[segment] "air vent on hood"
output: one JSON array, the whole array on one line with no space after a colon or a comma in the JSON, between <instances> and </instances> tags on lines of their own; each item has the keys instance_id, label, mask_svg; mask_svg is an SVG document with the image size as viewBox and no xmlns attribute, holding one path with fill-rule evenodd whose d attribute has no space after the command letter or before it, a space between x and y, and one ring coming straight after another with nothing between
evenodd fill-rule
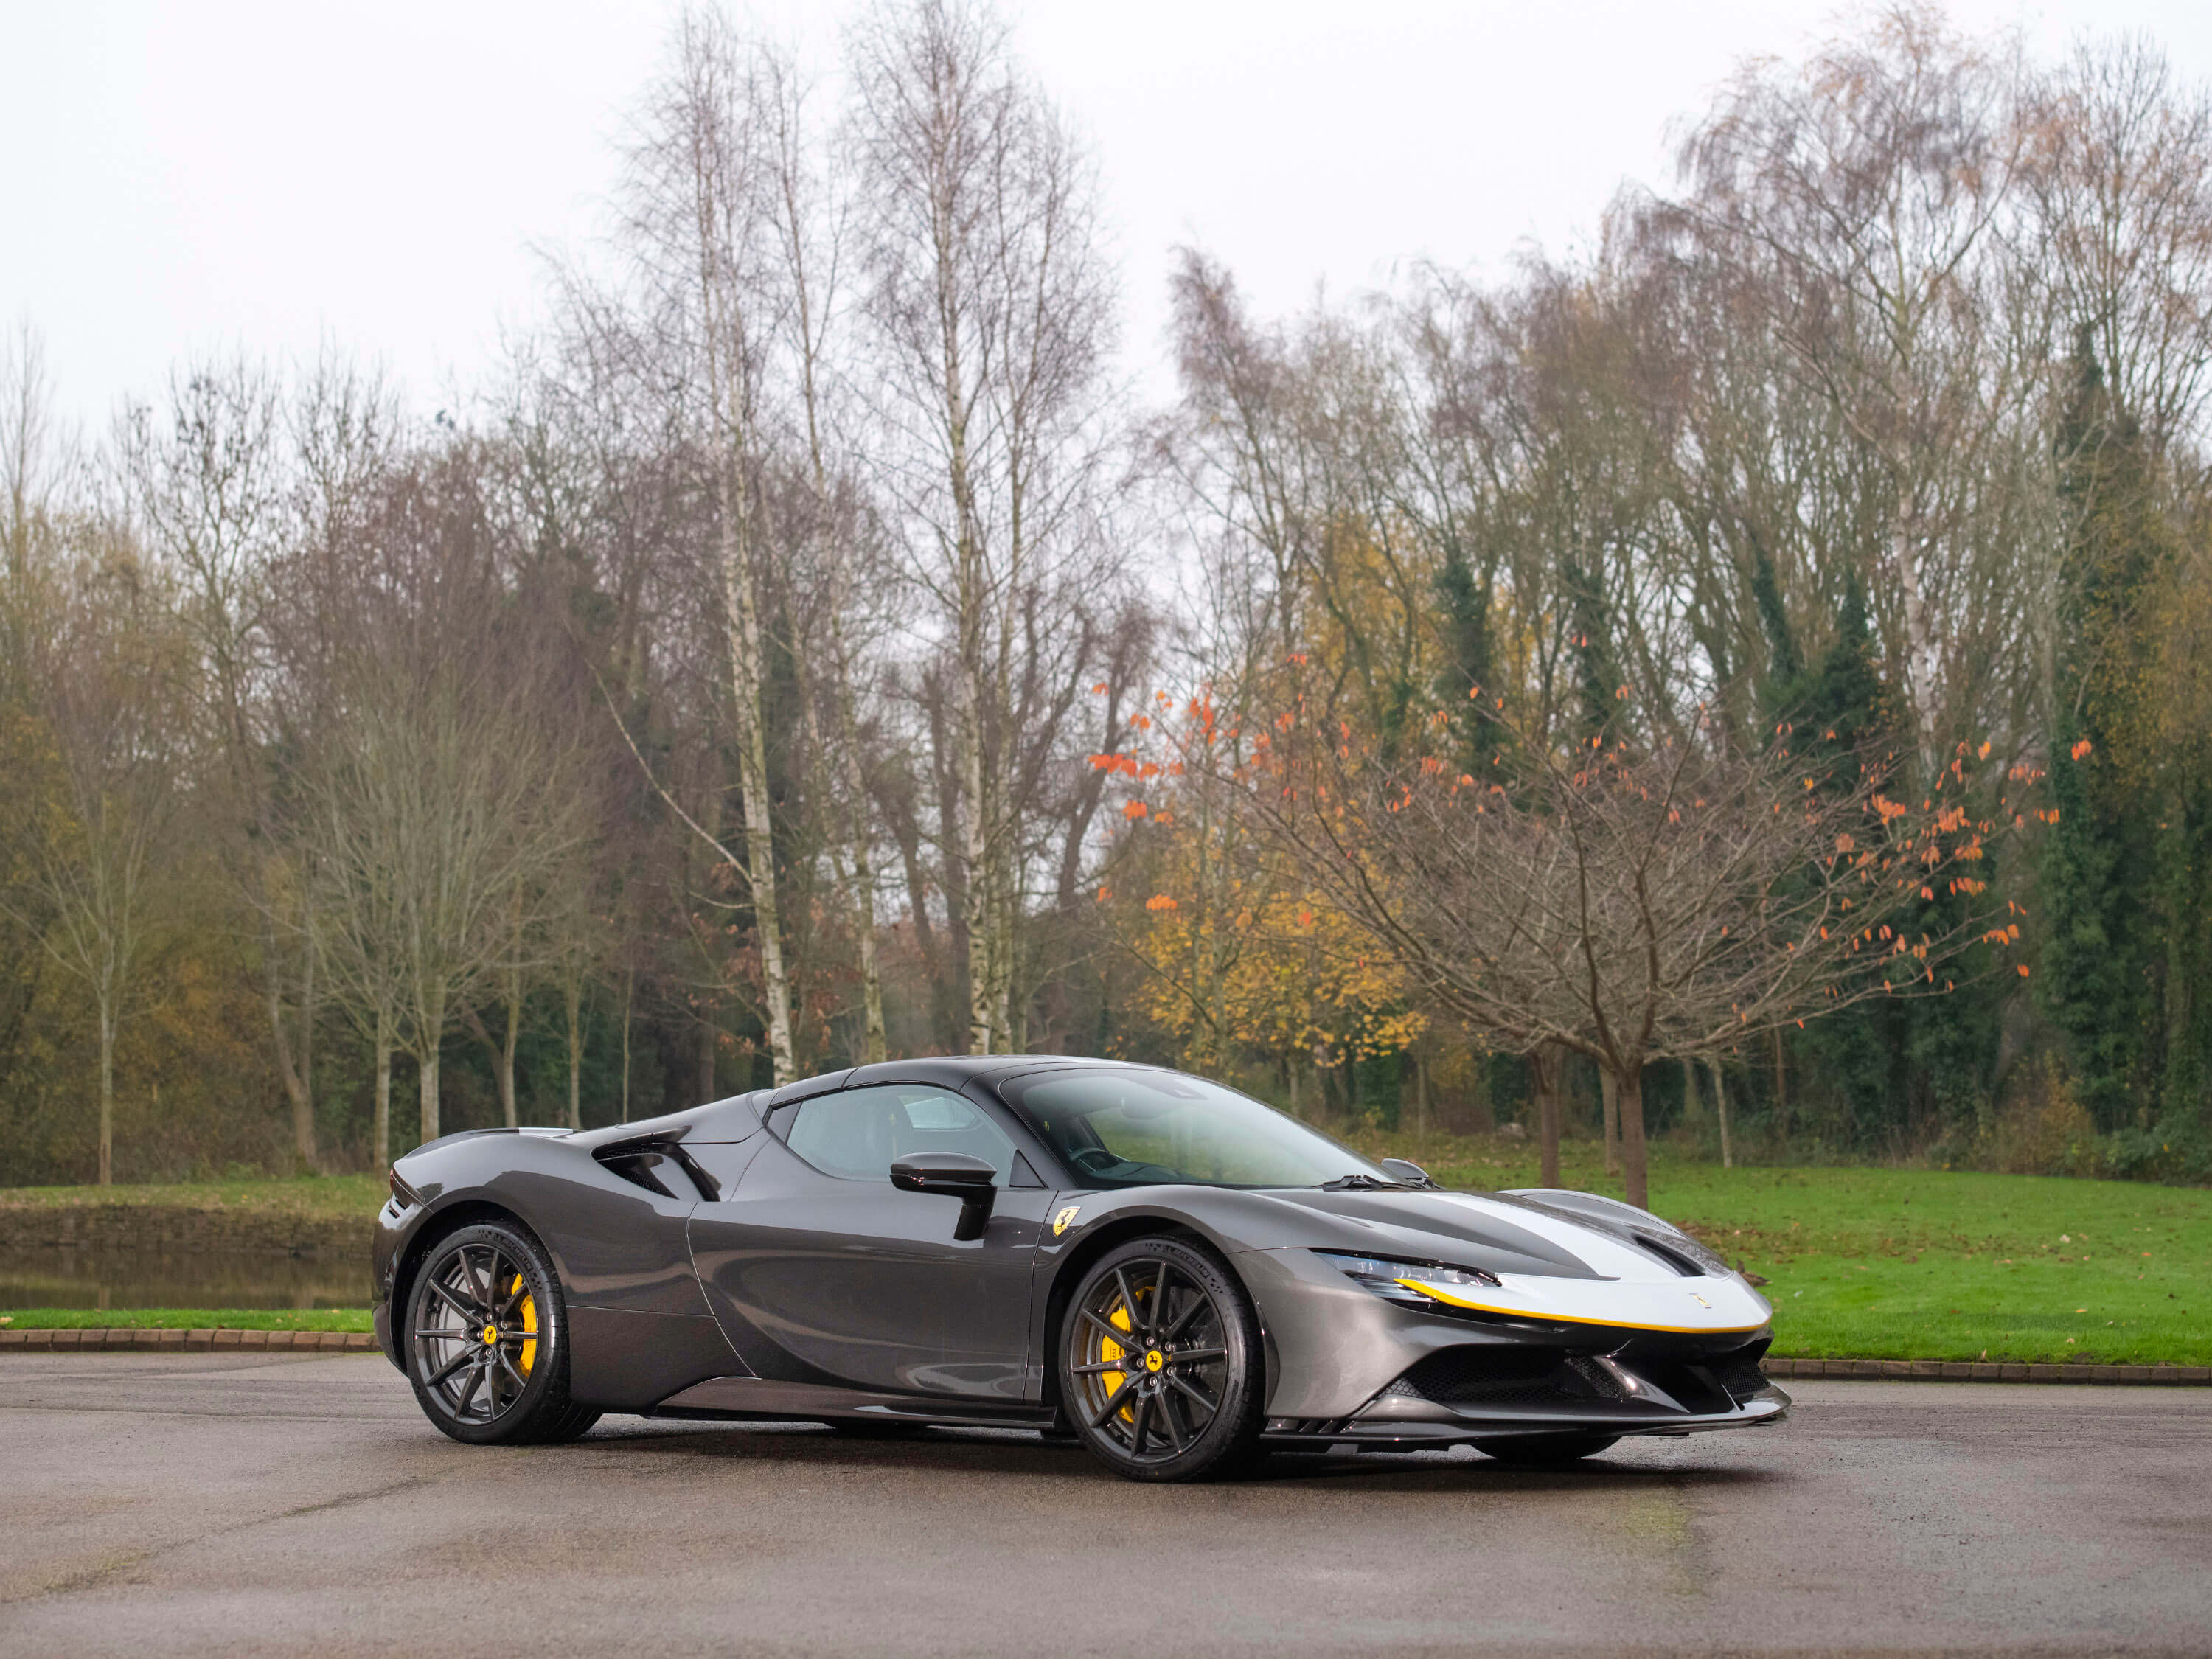
<instances>
[{"instance_id":1,"label":"air vent on hood","mask_svg":"<svg viewBox=\"0 0 2212 1659\"><path fill-rule=\"evenodd\" d=\"M1645 1251L1663 1261L1681 1277L1706 1277L1706 1268L1678 1244L1664 1241L1650 1234L1638 1231L1634 1236L1638 1243Z\"/></svg>"}]
</instances>

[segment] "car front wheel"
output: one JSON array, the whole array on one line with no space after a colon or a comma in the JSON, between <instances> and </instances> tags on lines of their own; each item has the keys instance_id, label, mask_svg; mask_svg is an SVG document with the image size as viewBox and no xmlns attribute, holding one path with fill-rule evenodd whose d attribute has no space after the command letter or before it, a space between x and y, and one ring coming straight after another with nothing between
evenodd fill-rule
<instances>
[{"instance_id":1,"label":"car front wheel","mask_svg":"<svg viewBox=\"0 0 2212 1659\"><path fill-rule=\"evenodd\" d=\"M1229 1471L1248 1460L1261 1431L1265 1383L1263 1352L1257 1318L1249 1297L1231 1271L1210 1254L1175 1237L1131 1240L1106 1253L1085 1275L1069 1304L1060 1344L1058 1382L1064 1413L1088 1449L1117 1474L1137 1480L1187 1480Z\"/></svg>"}]
</instances>

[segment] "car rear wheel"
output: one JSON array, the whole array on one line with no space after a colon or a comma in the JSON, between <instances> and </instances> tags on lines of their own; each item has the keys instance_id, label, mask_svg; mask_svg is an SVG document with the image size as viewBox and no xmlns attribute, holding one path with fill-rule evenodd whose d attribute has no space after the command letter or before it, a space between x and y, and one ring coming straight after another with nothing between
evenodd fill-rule
<instances>
[{"instance_id":1,"label":"car rear wheel","mask_svg":"<svg viewBox=\"0 0 2212 1659\"><path fill-rule=\"evenodd\" d=\"M1186 1480L1231 1471L1248 1460L1260 1431L1265 1381L1263 1352L1256 1315L1243 1287L1218 1259L1180 1240L1165 1237L1135 1239L1109 1251L1086 1273L1070 1303L1060 1338L1058 1382L1065 1414L1087 1448L1116 1474L1137 1480Z\"/></svg>"},{"instance_id":2,"label":"car rear wheel","mask_svg":"<svg viewBox=\"0 0 2212 1659\"><path fill-rule=\"evenodd\" d=\"M600 1413L569 1398L568 1325L556 1275L539 1245L518 1226L495 1222L463 1227L434 1243L416 1277L408 1303L406 1340L410 1377L419 1404L433 1425L454 1439L471 1443L550 1443L573 1440L589 1430Z\"/></svg>"},{"instance_id":3,"label":"car rear wheel","mask_svg":"<svg viewBox=\"0 0 2212 1659\"><path fill-rule=\"evenodd\" d=\"M1600 1454L1617 1443L1618 1436L1589 1435L1533 1435L1476 1440L1476 1449L1498 1461L1522 1467L1557 1467Z\"/></svg>"}]
</instances>

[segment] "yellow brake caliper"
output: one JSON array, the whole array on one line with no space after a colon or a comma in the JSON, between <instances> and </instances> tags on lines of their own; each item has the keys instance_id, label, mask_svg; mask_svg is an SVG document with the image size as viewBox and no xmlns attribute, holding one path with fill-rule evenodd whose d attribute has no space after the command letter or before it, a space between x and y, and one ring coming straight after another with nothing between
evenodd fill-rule
<instances>
[{"instance_id":1,"label":"yellow brake caliper","mask_svg":"<svg viewBox=\"0 0 2212 1659\"><path fill-rule=\"evenodd\" d=\"M1126 1351L1124 1346L1102 1335L1099 1339L1098 1361L1103 1363L1119 1360ZM1133 1328L1127 1306L1124 1304L1117 1305L1108 1322L1122 1331L1132 1332ZM1118 1370L1100 1373L1100 1381L1104 1386L1106 1395L1109 1399L1123 1381L1124 1373ZM1122 1420L1133 1422L1133 1407L1126 1404L1117 1414Z\"/></svg>"},{"instance_id":2,"label":"yellow brake caliper","mask_svg":"<svg viewBox=\"0 0 2212 1659\"><path fill-rule=\"evenodd\" d=\"M538 1330L533 1298L526 1295L521 1301L520 1310L525 1332L534 1333ZM536 1343L534 1340L525 1340L521 1348L519 1363L520 1368L526 1376L531 1371L534 1360ZM523 1281L518 1273L510 1290L510 1294L521 1288Z\"/></svg>"}]
</instances>

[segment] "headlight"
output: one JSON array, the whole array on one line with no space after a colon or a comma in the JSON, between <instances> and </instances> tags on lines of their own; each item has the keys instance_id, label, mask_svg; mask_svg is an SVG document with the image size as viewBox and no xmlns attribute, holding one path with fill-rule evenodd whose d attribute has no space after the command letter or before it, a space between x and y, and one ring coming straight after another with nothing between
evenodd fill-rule
<instances>
[{"instance_id":1,"label":"headlight","mask_svg":"<svg viewBox=\"0 0 2212 1659\"><path fill-rule=\"evenodd\" d=\"M1319 1256L1379 1297L1404 1306L1433 1307L1431 1300L1403 1281L1436 1285L1439 1289L1462 1292L1478 1287L1497 1288L1501 1282L1496 1276L1479 1269L1466 1269L1435 1263L1358 1255L1326 1251L1315 1251Z\"/></svg>"}]
</instances>

